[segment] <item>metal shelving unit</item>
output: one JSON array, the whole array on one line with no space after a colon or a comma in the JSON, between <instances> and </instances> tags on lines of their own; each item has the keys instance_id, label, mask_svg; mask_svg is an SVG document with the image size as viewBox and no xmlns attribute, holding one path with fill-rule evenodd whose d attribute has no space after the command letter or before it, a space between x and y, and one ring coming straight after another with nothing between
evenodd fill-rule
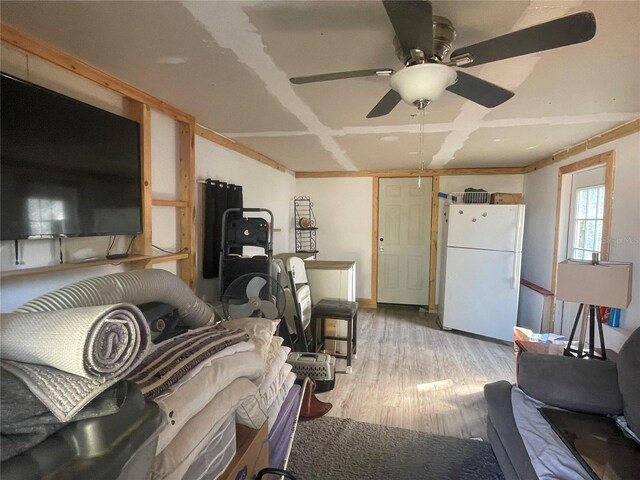
<instances>
[{"instance_id":1,"label":"metal shelving unit","mask_svg":"<svg viewBox=\"0 0 640 480\"><path fill-rule=\"evenodd\" d=\"M296 249L296 253L318 253L316 239L317 228L315 216L312 209L313 205L310 198L305 196L299 196L294 198L294 214Z\"/></svg>"}]
</instances>

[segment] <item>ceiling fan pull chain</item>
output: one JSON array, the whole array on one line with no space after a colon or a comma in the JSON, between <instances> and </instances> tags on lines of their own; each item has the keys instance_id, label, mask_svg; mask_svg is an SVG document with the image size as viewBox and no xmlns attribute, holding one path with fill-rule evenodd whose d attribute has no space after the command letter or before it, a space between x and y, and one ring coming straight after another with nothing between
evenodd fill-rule
<instances>
[{"instance_id":1,"label":"ceiling fan pull chain","mask_svg":"<svg viewBox=\"0 0 640 480\"><path fill-rule=\"evenodd\" d=\"M424 124L424 108L420 109L419 108L420 118L419 143L419 147L420 169L418 179L418 188L421 188L421 179L422 173L424 169L424 129L425 131Z\"/></svg>"}]
</instances>

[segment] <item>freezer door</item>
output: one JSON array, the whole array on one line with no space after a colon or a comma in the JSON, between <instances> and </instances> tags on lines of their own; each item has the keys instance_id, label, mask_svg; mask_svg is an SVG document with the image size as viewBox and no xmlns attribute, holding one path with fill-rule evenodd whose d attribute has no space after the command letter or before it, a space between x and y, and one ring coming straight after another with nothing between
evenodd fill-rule
<instances>
[{"instance_id":1,"label":"freezer door","mask_svg":"<svg viewBox=\"0 0 640 480\"><path fill-rule=\"evenodd\" d=\"M444 297L445 304L442 321L443 327L450 328L508 341L513 341L513 329L517 321L521 253L453 248L448 248Z\"/></svg>"},{"instance_id":2,"label":"freezer door","mask_svg":"<svg viewBox=\"0 0 640 480\"><path fill-rule=\"evenodd\" d=\"M520 252L522 247L522 236L524 220L524 205L454 205L449 206L448 246L468 248Z\"/></svg>"}]
</instances>

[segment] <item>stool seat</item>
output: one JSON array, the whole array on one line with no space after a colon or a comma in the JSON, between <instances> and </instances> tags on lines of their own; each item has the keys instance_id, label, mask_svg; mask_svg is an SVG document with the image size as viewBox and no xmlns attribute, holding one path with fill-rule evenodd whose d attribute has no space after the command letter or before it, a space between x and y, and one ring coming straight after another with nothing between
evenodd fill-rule
<instances>
[{"instance_id":1,"label":"stool seat","mask_svg":"<svg viewBox=\"0 0 640 480\"><path fill-rule=\"evenodd\" d=\"M351 367L352 359L356 355L357 321L358 303L356 302L339 299L323 299L312 308L311 323L313 338L313 342L315 351L323 350L326 339L332 340L347 341L347 350L346 355L333 354L336 358L342 358L347 360L347 366L346 373L351 373L352 365ZM325 319L339 320L347 322L347 337L325 335ZM321 328L318 334L318 325Z\"/></svg>"},{"instance_id":2,"label":"stool seat","mask_svg":"<svg viewBox=\"0 0 640 480\"><path fill-rule=\"evenodd\" d=\"M312 316L313 314L321 316L340 319L345 318L351 319L357 313L358 307L358 303L339 299L323 299L315 305L312 310Z\"/></svg>"}]
</instances>

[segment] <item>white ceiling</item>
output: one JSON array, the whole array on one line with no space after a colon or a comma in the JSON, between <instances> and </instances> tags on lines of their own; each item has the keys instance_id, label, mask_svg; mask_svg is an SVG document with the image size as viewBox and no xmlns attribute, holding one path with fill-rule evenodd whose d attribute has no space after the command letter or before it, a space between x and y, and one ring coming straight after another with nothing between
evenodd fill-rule
<instances>
[{"instance_id":1,"label":"white ceiling","mask_svg":"<svg viewBox=\"0 0 640 480\"><path fill-rule=\"evenodd\" d=\"M107 1L77 2L2 2L1 20L51 44L195 116L197 122L269 156L294 171L311 171L416 168L418 164L418 120L416 108L402 103L389 115L371 120L364 117L389 89L387 78L372 77L292 86L287 78L311 74L382 67L400 69L392 43L394 33L381 1L274 1L123 2ZM434 14L449 17L458 33L456 48L582 10L593 11L598 26L595 38L586 43L470 68L465 71L516 92L514 98L493 109L487 109L447 92L427 109L425 158L430 168L520 166L545 157L561 149L640 116L640 1L608 1L588 2L557 0L547 1L432 1Z\"/></svg>"}]
</instances>

